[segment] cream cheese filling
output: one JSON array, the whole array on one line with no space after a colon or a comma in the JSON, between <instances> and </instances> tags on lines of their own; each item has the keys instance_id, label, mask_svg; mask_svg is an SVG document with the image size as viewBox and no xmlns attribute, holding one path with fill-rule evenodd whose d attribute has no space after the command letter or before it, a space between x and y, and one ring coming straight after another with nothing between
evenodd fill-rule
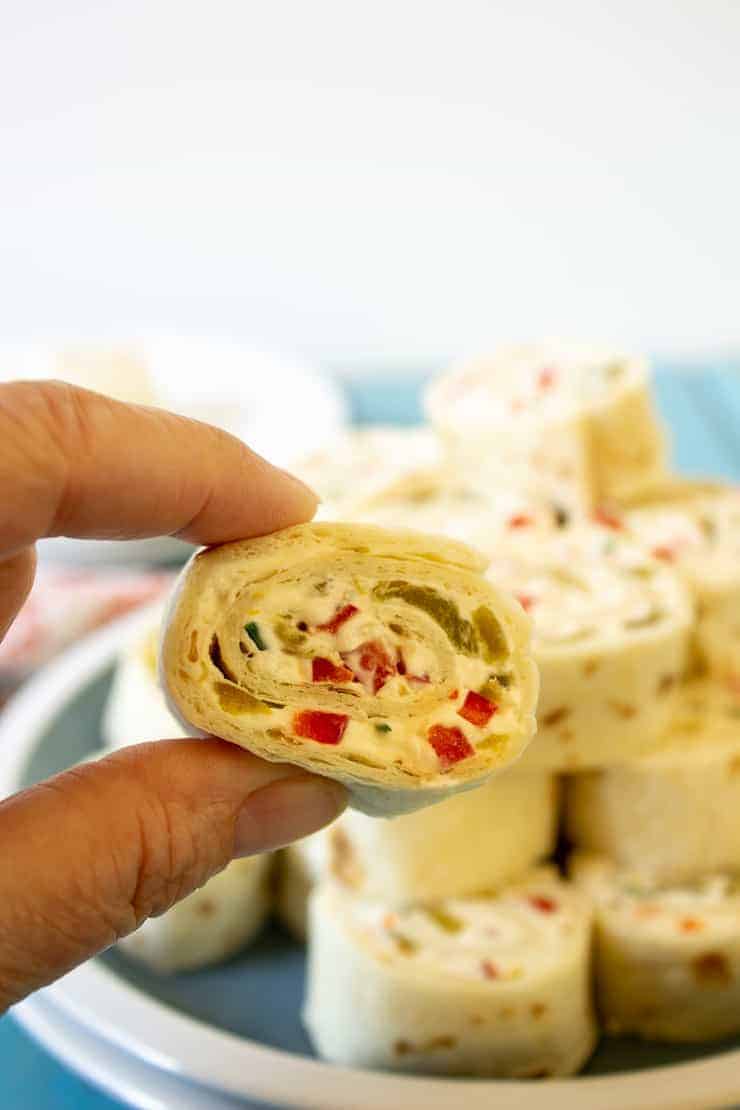
<instances>
[{"instance_id":1,"label":"cream cheese filling","mask_svg":"<svg viewBox=\"0 0 740 1110\"><path fill-rule=\"evenodd\" d=\"M442 974L495 984L533 976L556 962L562 945L576 927L577 915L566 894L550 882L477 899L451 899L428 907L399 912L389 911L371 903L356 902L353 924L382 961L433 975Z\"/></svg>"},{"instance_id":2,"label":"cream cheese filling","mask_svg":"<svg viewBox=\"0 0 740 1110\"><path fill-rule=\"evenodd\" d=\"M690 496L678 502L635 509L626 516L626 524L644 546L666 562L673 563L699 581L711 578L740 580L740 491L732 489L714 496Z\"/></svg>"},{"instance_id":3,"label":"cream cheese filling","mask_svg":"<svg viewBox=\"0 0 740 1110\"><path fill-rule=\"evenodd\" d=\"M491 659L478 638L477 651L462 651L450 642L439 622L460 620L472 631L476 618L476 602L469 598L452 599L413 582L378 583L357 575L351 577L313 572L297 580L269 580L250 591L240 616L239 653L244 670L258 682L278 682L286 686L345 695L343 703L329 711L323 702L312 711L269 701L270 721L263 724L314 743L336 743L344 755L375 766L395 764L412 773L431 774L450 769L456 762L504 743L516 725L522 696L509 662L503 629L495 622L502 639L500 659ZM310 713L342 718L340 739L324 741L301 731ZM443 617L413 603L416 589L441 609ZM211 653L211 664L229 680L237 678Z\"/></svg>"},{"instance_id":4,"label":"cream cheese filling","mask_svg":"<svg viewBox=\"0 0 740 1110\"><path fill-rule=\"evenodd\" d=\"M572 417L589 405L598 406L608 403L610 397L630 383L639 379L637 364L620 354L575 347L571 348L555 345L525 346L501 350L489 360L481 359L451 374L444 390L445 413L440 415L447 422L476 427L487 424L504 425L514 420L519 424L555 422Z\"/></svg>"},{"instance_id":5,"label":"cream cheese filling","mask_svg":"<svg viewBox=\"0 0 740 1110\"><path fill-rule=\"evenodd\" d=\"M633 544L603 528L581 529L570 538L558 537L551 543L539 542L537 551L517 549L495 556L488 576L514 593L532 618L534 650L592 640L621 639L675 620L677 584L672 574Z\"/></svg>"}]
</instances>

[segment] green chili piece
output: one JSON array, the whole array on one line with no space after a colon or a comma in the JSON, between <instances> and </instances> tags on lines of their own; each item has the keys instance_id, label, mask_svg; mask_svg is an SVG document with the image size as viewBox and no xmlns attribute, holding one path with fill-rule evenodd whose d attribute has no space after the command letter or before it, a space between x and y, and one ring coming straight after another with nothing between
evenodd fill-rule
<instances>
[{"instance_id":1,"label":"green chili piece","mask_svg":"<svg viewBox=\"0 0 740 1110\"><path fill-rule=\"evenodd\" d=\"M473 623L483 645L483 652L486 662L493 662L506 654L507 644L503 630L499 622L490 609L481 605L473 614Z\"/></svg>"},{"instance_id":2,"label":"green chili piece","mask_svg":"<svg viewBox=\"0 0 740 1110\"><path fill-rule=\"evenodd\" d=\"M262 701L250 694L239 686L216 682L214 688L217 695L220 707L231 716L236 716L246 714L267 714L271 711Z\"/></svg>"},{"instance_id":3,"label":"green chili piece","mask_svg":"<svg viewBox=\"0 0 740 1110\"><path fill-rule=\"evenodd\" d=\"M374 725L374 727L376 732L385 734L391 732L391 726L387 724L383 723L378 723Z\"/></svg>"},{"instance_id":4,"label":"green chili piece","mask_svg":"<svg viewBox=\"0 0 740 1110\"><path fill-rule=\"evenodd\" d=\"M449 933L457 933L461 931L463 927L463 921L458 917L448 912L444 908L437 906L432 906L427 908L426 912L429 918L442 930Z\"/></svg>"},{"instance_id":5,"label":"green chili piece","mask_svg":"<svg viewBox=\"0 0 740 1110\"><path fill-rule=\"evenodd\" d=\"M418 949L418 944L414 941L400 933L392 933L392 938L398 949L401 954L410 956L416 953Z\"/></svg>"},{"instance_id":6,"label":"green chili piece","mask_svg":"<svg viewBox=\"0 0 740 1110\"><path fill-rule=\"evenodd\" d=\"M285 648L290 649L295 649L304 644L308 639L307 634L297 629L290 620L279 618L274 625L274 630L275 634Z\"/></svg>"},{"instance_id":7,"label":"green chili piece","mask_svg":"<svg viewBox=\"0 0 740 1110\"><path fill-rule=\"evenodd\" d=\"M495 678L493 678L486 681L477 691L481 696L495 703L500 694L500 687Z\"/></svg>"},{"instance_id":8,"label":"green chili piece","mask_svg":"<svg viewBox=\"0 0 740 1110\"><path fill-rule=\"evenodd\" d=\"M244 631L260 652L266 650L266 645L263 640L259 629L259 625L254 621L250 621L244 625Z\"/></svg>"},{"instance_id":9,"label":"green chili piece","mask_svg":"<svg viewBox=\"0 0 740 1110\"><path fill-rule=\"evenodd\" d=\"M565 586L570 586L583 592L587 592L587 587L582 578L571 571L566 567L555 566L550 569L550 575L553 580L558 583Z\"/></svg>"},{"instance_id":10,"label":"green chili piece","mask_svg":"<svg viewBox=\"0 0 740 1110\"><path fill-rule=\"evenodd\" d=\"M626 568L628 574L639 579L648 580L655 576L655 567L645 564L636 564L636 565Z\"/></svg>"},{"instance_id":11,"label":"green chili piece","mask_svg":"<svg viewBox=\"0 0 740 1110\"><path fill-rule=\"evenodd\" d=\"M700 516L697 520L705 538L709 541L715 539L717 532L717 526L715 521L707 516Z\"/></svg>"},{"instance_id":12,"label":"green chili piece","mask_svg":"<svg viewBox=\"0 0 740 1110\"><path fill-rule=\"evenodd\" d=\"M476 631L469 621L462 618L455 604L430 587L415 585L399 580L378 583L373 590L373 597L380 601L398 599L427 613L443 630L452 644L465 655L476 656L478 649L478 645Z\"/></svg>"}]
</instances>

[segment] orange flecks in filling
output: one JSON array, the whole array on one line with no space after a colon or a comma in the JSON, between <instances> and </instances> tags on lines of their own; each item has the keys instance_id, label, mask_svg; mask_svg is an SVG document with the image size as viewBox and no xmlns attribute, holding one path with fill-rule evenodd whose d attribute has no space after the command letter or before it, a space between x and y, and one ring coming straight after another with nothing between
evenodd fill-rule
<instances>
[{"instance_id":1,"label":"orange flecks in filling","mask_svg":"<svg viewBox=\"0 0 740 1110\"><path fill-rule=\"evenodd\" d=\"M683 917L678 923L680 931L687 933L691 933L700 931L705 927L704 922L699 919L691 917Z\"/></svg>"}]
</instances>

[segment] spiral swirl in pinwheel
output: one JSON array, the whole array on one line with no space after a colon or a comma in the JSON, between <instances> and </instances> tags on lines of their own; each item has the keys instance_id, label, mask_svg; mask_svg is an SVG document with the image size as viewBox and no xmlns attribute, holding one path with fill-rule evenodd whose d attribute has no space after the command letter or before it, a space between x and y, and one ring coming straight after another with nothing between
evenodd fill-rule
<instances>
[{"instance_id":1,"label":"spiral swirl in pinwheel","mask_svg":"<svg viewBox=\"0 0 740 1110\"><path fill-rule=\"evenodd\" d=\"M234 742L269 760L290 762L347 784L354 807L378 816L408 812L475 785L518 757L533 734L538 678L529 650L529 622L519 605L480 577L485 561L468 547L438 538L365 526L323 523L297 526L266 537L228 544L198 553L186 568L172 604L163 639L162 678L173 709L189 725Z\"/></svg>"}]
</instances>

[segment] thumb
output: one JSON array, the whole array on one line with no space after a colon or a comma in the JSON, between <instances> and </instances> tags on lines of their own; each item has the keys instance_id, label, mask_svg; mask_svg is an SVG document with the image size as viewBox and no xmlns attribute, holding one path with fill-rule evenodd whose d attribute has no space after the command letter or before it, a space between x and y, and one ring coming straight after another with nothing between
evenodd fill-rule
<instances>
[{"instance_id":1,"label":"thumb","mask_svg":"<svg viewBox=\"0 0 740 1110\"><path fill-rule=\"evenodd\" d=\"M223 868L232 858L275 848L321 828L339 814L347 799L338 783L307 774L289 765L267 763L235 746L212 739L155 742L125 749L97 762L81 765L5 800L0 807L0 1011L135 929L148 916L160 914Z\"/></svg>"}]
</instances>

